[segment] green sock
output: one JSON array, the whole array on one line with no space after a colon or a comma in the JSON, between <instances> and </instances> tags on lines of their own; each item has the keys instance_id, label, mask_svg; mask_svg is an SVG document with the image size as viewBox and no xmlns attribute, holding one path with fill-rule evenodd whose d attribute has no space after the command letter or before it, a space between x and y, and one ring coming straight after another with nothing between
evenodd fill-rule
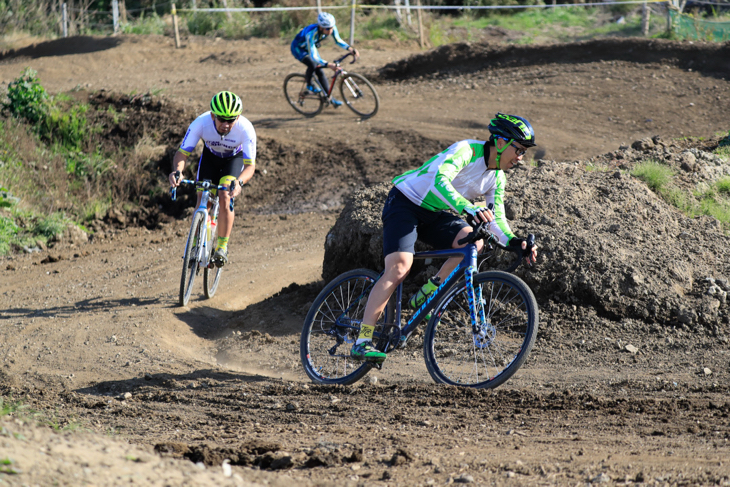
<instances>
[{"instance_id":1,"label":"green sock","mask_svg":"<svg viewBox=\"0 0 730 487\"><path fill-rule=\"evenodd\" d=\"M227 246L229 238L230 237L218 237L217 242L217 246L216 250L227 250Z\"/></svg>"}]
</instances>

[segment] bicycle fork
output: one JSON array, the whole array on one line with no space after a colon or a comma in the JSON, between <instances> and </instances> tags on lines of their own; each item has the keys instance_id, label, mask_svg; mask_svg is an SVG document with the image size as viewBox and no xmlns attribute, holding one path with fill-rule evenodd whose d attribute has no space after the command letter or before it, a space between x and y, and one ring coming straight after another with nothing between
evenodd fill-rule
<instances>
[{"instance_id":1,"label":"bicycle fork","mask_svg":"<svg viewBox=\"0 0 730 487\"><path fill-rule=\"evenodd\" d=\"M473 283L473 277L476 272L474 266L470 266L465 270L466 288L471 320L473 340L476 348L487 348L495 336L495 328L486 320L485 303L482 293L482 286L479 285L475 287Z\"/></svg>"}]
</instances>

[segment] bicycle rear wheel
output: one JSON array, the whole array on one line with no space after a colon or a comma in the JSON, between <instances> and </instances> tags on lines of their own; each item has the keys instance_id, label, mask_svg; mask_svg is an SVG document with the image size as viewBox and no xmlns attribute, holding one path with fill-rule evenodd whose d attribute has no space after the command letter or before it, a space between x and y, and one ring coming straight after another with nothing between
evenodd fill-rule
<instances>
[{"instance_id":1,"label":"bicycle rear wheel","mask_svg":"<svg viewBox=\"0 0 730 487\"><path fill-rule=\"evenodd\" d=\"M518 277L502 271L490 271L474 275L473 279L477 311L484 310L486 321L473 328L468 301L466 285L463 281L446 295L437 306L428 325L424 339L424 356L429 373L436 382L475 388L495 388L510 378L525 361L535 341L539 320L537 303L530 288Z\"/></svg>"},{"instance_id":2,"label":"bicycle rear wheel","mask_svg":"<svg viewBox=\"0 0 730 487\"><path fill-rule=\"evenodd\" d=\"M378 274L368 269L356 269L342 274L331 281L319 294L312 305L305 320L301 336L300 345L301 360L305 371L312 381L322 384L352 384L368 373L373 366L372 363L356 361L350 357L350 351L358 336L366 303L372 286L378 278ZM376 326L374 337L375 347L383 325L384 317ZM388 306L386 313L392 312Z\"/></svg>"},{"instance_id":3,"label":"bicycle rear wheel","mask_svg":"<svg viewBox=\"0 0 730 487\"><path fill-rule=\"evenodd\" d=\"M365 78L359 74L349 73L342 78L340 85L340 92L344 102L355 113L364 118L369 118L373 116L377 113L379 106L379 98L372 84Z\"/></svg>"},{"instance_id":4,"label":"bicycle rear wheel","mask_svg":"<svg viewBox=\"0 0 730 487\"><path fill-rule=\"evenodd\" d=\"M285 78L283 87L285 96L289 104L298 112L308 117L313 117L320 113L324 106L324 99L318 94L310 92L307 88L305 75L298 73L292 73Z\"/></svg>"},{"instance_id":5,"label":"bicycle rear wheel","mask_svg":"<svg viewBox=\"0 0 730 487\"><path fill-rule=\"evenodd\" d=\"M209 299L213 297L217 289L223 269L223 267L212 265L209 258L209 264L204 269L203 275L204 291L205 297ZM212 255L214 251L217 240L217 224L211 228L211 237L208 242L209 250L209 254Z\"/></svg>"},{"instance_id":6,"label":"bicycle rear wheel","mask_svg":"<svg viewBox=\"0 0 730 487\"><path fill-rule=\"evenodd\" d=\"M190 298L194 281L199 268L198 263L199 245L201 245L205 236L205 223L202 213L196 212L193 217L191 228L188 237L184 254L179 297L179 302L180 306L185 306L188 302Z\"/></svg>"}]
</instances>

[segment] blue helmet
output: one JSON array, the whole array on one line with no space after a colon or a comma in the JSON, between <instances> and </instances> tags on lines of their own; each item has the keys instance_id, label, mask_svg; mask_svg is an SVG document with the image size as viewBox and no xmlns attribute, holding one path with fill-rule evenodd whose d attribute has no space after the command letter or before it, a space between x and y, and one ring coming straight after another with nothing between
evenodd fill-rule
<instances>
[{"instance_id":1,"label":"blue helmet","mask_svg":"<svg viewBox=\"0 0 730 487\"><path fill-rule=\"evenodd\" d=\"M336 21L333 15L329 13L323 12L318 15L317 22L318 26L322 28L327 29L335 27Z\"/></svg>"},{"instance_id":2,"label":"blue helmet","mask_svg":"<svg viewBox=\"0 0 730 487\"><path fill-rule=\"evenodd\" d=\"M501 113L497 113L490 123L488 128L491 134L490 141L494 140L495 137L501 137L509 140L513 140L519 143L525 147L532 147L536 145L534 131L531 125L525 118Z\"/></svg>"}]
</instances>

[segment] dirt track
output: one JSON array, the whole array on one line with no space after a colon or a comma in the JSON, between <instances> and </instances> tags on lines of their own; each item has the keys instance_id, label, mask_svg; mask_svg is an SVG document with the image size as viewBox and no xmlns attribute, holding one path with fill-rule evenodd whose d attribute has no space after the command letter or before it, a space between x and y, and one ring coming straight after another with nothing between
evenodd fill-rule
<instances>
[{"instance_id":1,"label":"dirt track","mask_svg":"<svg viewBox=\"0 0 730 487\"><path fill-rule=\"evenodd\" d=\"M11 484L93 484L217 485L259 482L312 484L441 485L449 482L513 484L647 483L661 485L730 484L730 414L727 346L705 336L673 335L651 352L633 356L615 344L650 338L631 335L616 321L576 332L586 309L548 311L562 339L541 340L523 370L496 392L459 390L432 384L417 347L392 356L381 372L373 373L355 387L326 389L308 384L298 362L298 334L304 314L319 289L325 238L350 188L383 181L431 156L435 148L463 138L483 138L489 118L498 110L526 115L537 128L539 158L569 161L588 158L655 133L667 138L727 131L730 96L726 57L697 71L672 61L672 56L642 62L585 54L569 63L551 63L547 49L538 64L501 66L487 62L478 71L444 72L458 64L445 64L438 74L397 79L381 67L415 53L411 48L386 44L365 46L357 70L375 78L383 104L375 119L360 122L344 109L328 110L313 120L303 120L284 104L280 84L285 74L299 69L282 42L264 41L187 40L185 49L173 50L170 39L124 38L94 44L62 40L0 59L0 79L7 83L29 64L52 93L82 87L126 93L160 89L173 102L201 112L213 92L228 88L240 93L264 146L252 195L239 210L231 246L232 261L218 295L209 302L196 295L188 308L176 308L180 255L188 222L180 220L153 231L137 228L112 232L101 242L0 260L0 390L41 411L60 425L78 424L92 433L79 452L73 434L62 436L6 421L5 429L25 436L0 438L0 458L13 457L21 475L0 475ZM167 462L168 455L212 466L206 472L186 462ZM219 467L226 457L234 466L231 478ZM129 441L141 451L122 452Z\"/></svg>"}]
</instances>

